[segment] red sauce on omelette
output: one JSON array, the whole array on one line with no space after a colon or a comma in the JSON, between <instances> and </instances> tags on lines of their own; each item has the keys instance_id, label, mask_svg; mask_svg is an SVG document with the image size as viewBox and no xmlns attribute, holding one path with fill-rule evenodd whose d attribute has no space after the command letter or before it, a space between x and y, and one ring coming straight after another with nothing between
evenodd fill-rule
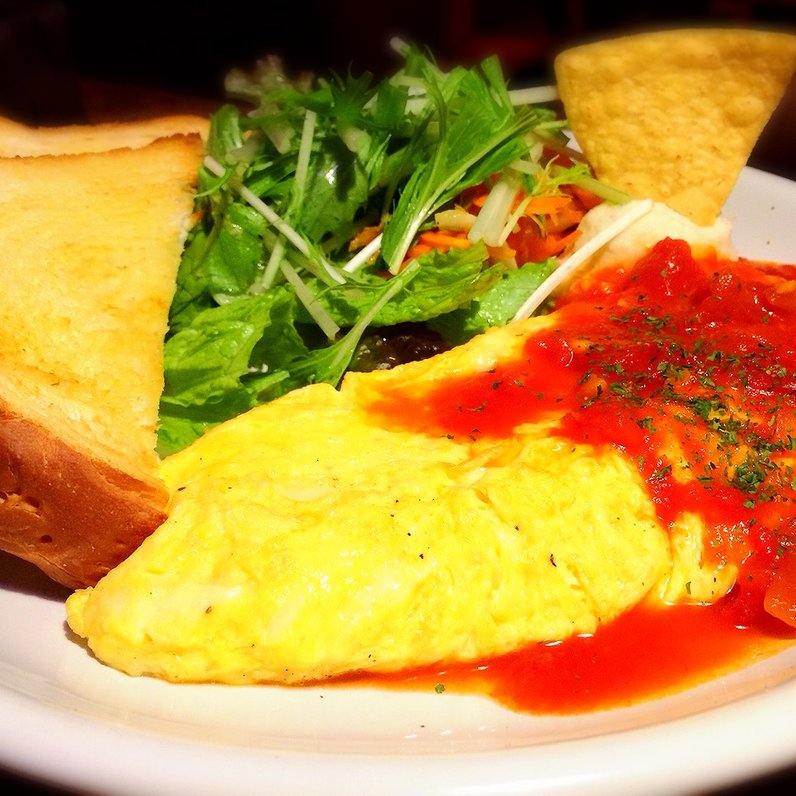
<instances>
[{"instance_id":1,"label":"red sauce on omelette","mask_svg":"<svg viewBox=\"0 0 796 796\"><path fill-rule=\"evenodd\" d=\"M738 582L729 595L710 606L639 607L591 635L531 648L476 665L403 674L402 681L466 685L478 679L495 696L517 708L548 712L569 712L621 704L680 688L796 636L796 476L796 267L694 257L685 241L665 239L633 266L601 271L572 290L556 305L555 325L528 338L521 356L486 372L446 380L421 395L392 392L372 408L396 424L427 432L472 438L511 435L517 426L556 415L554 434L574 442L615 447L636 465L665 528L684 510L700 515L705 524L707 554L739 566Z\"/></svg>"}]
</instances>

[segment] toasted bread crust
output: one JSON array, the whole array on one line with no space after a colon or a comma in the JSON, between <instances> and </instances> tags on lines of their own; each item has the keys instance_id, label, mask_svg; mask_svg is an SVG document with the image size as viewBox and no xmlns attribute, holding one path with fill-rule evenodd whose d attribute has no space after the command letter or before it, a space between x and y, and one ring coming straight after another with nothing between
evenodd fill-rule
<instances>
[{"instance_id":1,"label":"toasted bread crust","mask_svg":"<svg viewBox=\"0 0 796 796\"><path fill-rule=\"evenodd\" d=\"M72 589L92 585L130 554L165 519L168 493L158 479L132 476L65 444L46 429L13 413L0 403L0 548L36 565L55 581Z\"/></svg>"},{"instance_id":2,"label":"toasted bread crust","mask_svg":"<svg viewBox=\"0 0 796 796\"><path fill-rule=\"evenodd\" d=\"M165 519L168 494L159 477L155 446L158 402L163 384L163 344L180 255L191 218L196 175L203 152L202 138L195 133L161 138L137 149L109 149L101 152L0 158L3 177L0 201L4 211L0 232L4 288L0 313L0 549L33 563L57 582L72 589L92 585L123 560Z\"/></svg>"},{"instance_id":3,"label":"toasted bread crust","mask_svg":"<svg viewBox=\"0 0 796 796\"><path fill-rule=\"evenodd\" d=\"M127 122L107 122L99 124L78 124L53 127L31 127L0 116L0 157L23 157L94 152L101 152L119 148L140 148L158 139L178 135L198 134L204 139L208 138L209 120L204 117L188 114L177 114L168 116Z\"/></svg>"}]
</instances>

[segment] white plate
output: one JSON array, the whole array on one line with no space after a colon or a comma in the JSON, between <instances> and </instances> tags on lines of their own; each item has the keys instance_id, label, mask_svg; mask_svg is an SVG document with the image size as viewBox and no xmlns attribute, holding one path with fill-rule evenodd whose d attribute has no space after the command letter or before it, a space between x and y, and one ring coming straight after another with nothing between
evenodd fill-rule
<instances>
[{"instance_id":1,"label":"white plate","mask_svg":"<svg viewBox=\"0 0 796 796\"><path fill-rule=\"evenodd\" d=\"M24 563L0 555L0 766L68 788L106 794L169 794L190 796L262 793L309 796L316 794L550 794L677 794L719 787L796 763L796 649L680 695L626 709L569 717L537 717L512 713L484 698L431 693L401 693L362 689L288 689L264 687L175 686L153 680L129 678L97 663L66 636L62 592ZM796 183L747 168L725 210L735 221L735 244L744 257L796 261Z\"/></svg>"}]
</instances>

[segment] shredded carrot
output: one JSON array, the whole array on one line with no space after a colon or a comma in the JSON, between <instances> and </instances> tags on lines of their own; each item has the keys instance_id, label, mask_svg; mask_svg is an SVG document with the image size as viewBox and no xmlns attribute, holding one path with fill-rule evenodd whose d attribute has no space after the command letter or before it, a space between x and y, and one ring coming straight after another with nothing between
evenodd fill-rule
<instances>
[{"instance_id":1,"label":"shredded carrot","mask_svg":"<svg viewBox=\"0 0 796 796\"><path fill-rule=\"evenodd\" d=\"M515 260L516 250L506 244L499 246L486 246L491 262L505 262Z\"/></svg>"},{"instance_id":2,"label":"shredded carrot","mask_svg":"<svg viewBox=\"0 0 796 796\"><path fill-rule=\"evenodd\" d=\"M563 252L579 235L578 229L566 235L562 235L557 233L552 233L539 240L542 242L542 250L545 256L540 259L557 256Z\"/></svg>"},{"instance_id":3,"label":"shredded carrot","mask_svg":"<svg viewBox=\"0 0 796 796\"><path fill-rule=\"evenodd\" d=\"M463 233L449 232L444 232L437 230L428 230L420 234L418 243L427 245L434 248L444 249L453 248L467 248L471 246L471 243Z\"/></svg>"},{"instance_id":4,"label":"shredded carrot","mask_svg":"<svg viewBox=\"0 0 796 796\"><path fill-rule=\"evenodd\" d=\"M547 196L537 196L532 198L525 207L524 211L525 215L545 215L559 212L562 209L572 204L573 201L571 197L566 195L549 195Z\"/></svg>"},{"instance_id":5,"label":"shredded carrot","mask_svg":"<svg viewBox=\"0 0 796 796\"><path fill-rule=\"evenodd\" d=\"M584 210L588 210L603 202L603 199L592 192L578 185L571 184L563 187L565 190L573 196Z\"/></svg>"},{"instance_id":6,"label":"shredded carrot","mask_svg":"<svg viewBox=\"0 0 796 796\"><path fill-rule=\"evenodd\" d=\"M472 244L463 232L443 232L439 230L428 230L421 233L416 243L407 251L404 263L435 250L445 252L452 248L469 248Z\"/></svg>"},{"instance_id":7,"label":"shredded carrot","mask_svg":"<svg viewBox=\"0 0 796 796\"><path fill-rule=\"evenodd\" d=\"M414 244L407 252L404 262L417 258L432 251L432 246L421 244Z\"/></svg>"},{"instance_id":8,"label":"shredded carrot","mask_svg":"<svg viewBox=\"0 0 796 796\"><path fill-rule=\"evenodd\" d=\"M568 233L569 234L559 235L558 238L556 248L556 254L559 254L572 244L573 244L580 234L580 229L575 229Z\"/></svg>"},{"instance_id":9,"label":"shredded carrot","mask_svg":"<svg viewBox=\"0 0 796 796\"><path fill-rule=\"evenodd\" d=\"M491 262L516 260L520 265L529 262L538 262L560 255L573 243L579 233L577 228L586 211L600 203L602 199L591 192L576 185L561 186L562 193L535 196L526 205L517 227L504 245L495 247L487 246ZM472 245L464 231L435 229L422 232L417 241L408 251L404 263L435 250L445 252L452 248L466 248ZM483 184L467 189L460 198L462 208L471 208L475 212L483 206L488 196L488 185ZM520 194L515 203L515 209L522 198Z\"/></svg>"},{"instance_id":10,"label":"shredded carrot","mask_svg":"<svg viewBox=\"0 0 796 796\"><path fill-rule=\"evenodd\" d=\"M564 207L561 211L548 215L542 224L547 232L563 232L574 226L578 225L583 217L584 211L574 206Z\"/></svg>"},{"instance_id":11,"label":"shredded carrot","mask_svg":"<svg viewBox=\"0 0 796 796\"><path fill-rule=\"evenodd\" d=\"M365 246L373 240L382 232L382 226L366 226L359 231L349 243L348 251L354 251Z\"/></svg>"}]
</instances>

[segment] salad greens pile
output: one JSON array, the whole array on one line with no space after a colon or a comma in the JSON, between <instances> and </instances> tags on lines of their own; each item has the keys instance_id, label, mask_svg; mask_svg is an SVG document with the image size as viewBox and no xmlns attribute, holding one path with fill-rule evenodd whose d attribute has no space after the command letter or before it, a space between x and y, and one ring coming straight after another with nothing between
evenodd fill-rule
<instances>
[{"instance_id":1,"label":"salad greens pile","mask_svg":"<svg viewBox=\"0 0 796 796\"><path fill-rule=\"evenodd\" d=\"M181 449L211 426L314 381L337 384L347 370L386 366L377 353L384 334L401 330L433 342L432 352L460 343L494 325L504 324L554 267L555 262L521 263L491 259L489 244L507 214L485 214L479 236L467 247L410 255L418 233L435 224L435 214L453 206L463 191L475 185L505 186L507 180L530 196L564 183L593 182L585 165L557 166L542 153L566 144L563 121L546 105L516 104L496 58L443 72L420 50L403 46L401 68L389 78L376 82L370 74L289 80L277 59L263 59L252 72L234 71L227 76L228 101L213 115L197 200L198 221L189 234L179 272L165 351L165 388L161 402L159 451L163 456Z\"/></svg>"}]
</instances>

